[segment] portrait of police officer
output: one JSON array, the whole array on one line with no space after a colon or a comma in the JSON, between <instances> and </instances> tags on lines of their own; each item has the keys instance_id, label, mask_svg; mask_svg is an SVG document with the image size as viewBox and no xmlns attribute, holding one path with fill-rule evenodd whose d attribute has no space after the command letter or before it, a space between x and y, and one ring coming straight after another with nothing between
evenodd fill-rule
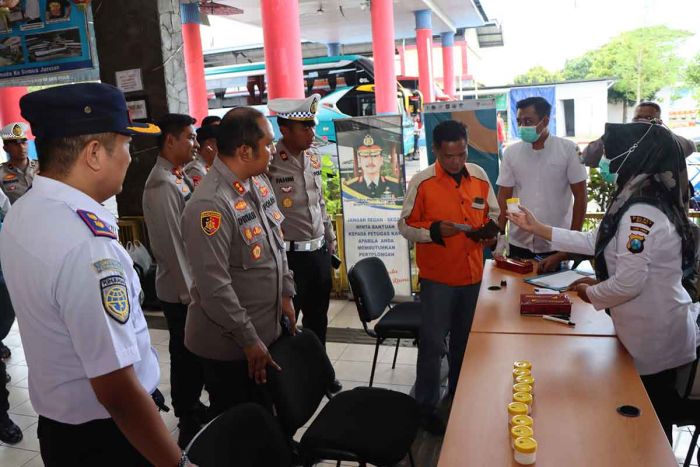
<instances>
[{"instance_id":1,"label":"portrait of police officer","mask_svg":"<svg viewBox=\"0 0 700 467\"><path fill-rule=\"evenodd\" d=\"M246 107L240 107L228 112L221 122L217 136L219 155L186 206L182 219L182 232L193 281L185 335L185 344L193 353L203 358L205 381L209 394L210 414L215 417L232 406L245 402L254 402L266 405L266 398L259 386L267 381L267 372L280 370L267 349L281 334L283 316L292 334L295 330L294 281L287 263L281 229L285 217L278 206L269 181L265 175L274 149L272 125L259 111Z\"/></svg>"},{"instance_id":2,"label":"portrait of police officer","mask_svg":"<svg viewBox=\"0 0 700 467\"><path fill-rule=\"evenodd\" d=\"M0 132L3 142L3 148L9 159L0 165L0 187L12 204L16 201L31 187L33 179L39 169L39 162L29 159L28 154L28 128L26 124L22 122L15 122L4 126Z\"/></svg>"},{"instance_id":3,"label":"portrait of police officer","mask_svg":"<svg viewBox=\"0 0 700 467\"><path fill-rule=\"evenodd\" d=\"M403 197L403 191L400 183L398 179L390 176L382 175L382 170L384 166L384 157L382 147L376 144L372 136L368 135L363 138L363 144L357 148L356 169L361 175L352 179L345 181L346 186L357 193L368 198L395 199Z\"/></svg>"},{"instance_id":4,"label":"portrait of police officer","mask_svg":"<svg viewBox=\"0 0 700 467\"><path fill-rule=\"evenodd\" d=\"M193 181L183 172L183 167L191 161L199 148L194 127L195 119L186 114L168 114L157 120L161 131L159 138L159 154L146 182L143 193L143 208L144 220L148 229L150 245L157 264L155 286L157 295L166 320L169 333L170 377L172 402L179 429L178 443L183 449L206 421L206 407L199 401L204 384L201 360L185 348L184 341L185 324L190 297L191 276L185 254L180 225L181 216L194 188Z\"/></svg>"},{"instance_id":5,"label":"portrait of police officer","mask_svg":"<svg viewBox=\"0 0 700 467\"><path fill-rule=\"evenodd\" d=\"M331 267L331 257L336 251L336 237L331 221L326 212L321 177L321 160L319 155L310 150L315 137L316 113L320 96L315 94L305 99L273 99L268 104L269 109L277 113L277 121L282 136L268 173L279 205L285 217L282 227L289 265L294 274L296 289L294 304L297 316L301 313L303 328L314 332L325 345L328 323L328 311L332 284ZM331 390L338 392L342 387L336 379Z\"/></svg>"},{"instance_id":6,"label":"portrait of police officer","mask_svg":"<svg viewBox=\"0 0 700 467\"><path fill-rule=\"evenodd\" d=\"M103 466L187 465L181 451L158 413L155 401L160 374L157 355L152 347L144 315L139 304L140 283L129 256L118 240L116 218L100 203L120 192L131 159L128 148L133 134L158 132L155 126L130 122L123 94L115 87L95 82L49 88L27 94L20 101L22 116L30 122L43 172L34 179L33 186L11 210L0 233L0 259L16 313L29 372L28 380L31 404L39 416L37 430L42 460L46 466L86 465Z\"/></svg>"}]
</instances>

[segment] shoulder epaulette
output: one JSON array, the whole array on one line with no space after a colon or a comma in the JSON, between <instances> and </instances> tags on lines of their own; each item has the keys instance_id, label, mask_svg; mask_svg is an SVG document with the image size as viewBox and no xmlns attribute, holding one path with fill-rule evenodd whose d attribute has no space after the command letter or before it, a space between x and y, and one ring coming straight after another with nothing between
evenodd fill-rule
<instances>
[{"instance_id":1,"label":"shoulder epaulette","mask_svg":"<svg viewBox=\"0 0 700 467\"><path fill-rule=\"evenodd\" d=\"M94 236L102 237L106 237L114 239L118 238L116 233L113 232L105 222L101 220L98 216L91 212L83 210L77 210L76 212L78 215L88 227L90 229Z\"/></svg>"}]
</instances>

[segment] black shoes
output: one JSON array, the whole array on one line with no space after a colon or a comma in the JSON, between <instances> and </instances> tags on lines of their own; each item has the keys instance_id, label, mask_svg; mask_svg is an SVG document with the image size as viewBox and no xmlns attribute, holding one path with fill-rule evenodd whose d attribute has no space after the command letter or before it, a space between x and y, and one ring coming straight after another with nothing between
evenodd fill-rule
<instances>
[{"instance_id":1,"label":"black shoes","mask_svg":"<svg viewBox=\"0 0 700 467\"><path fill-rule=\"evenodd\" d=\"M19 443L23 439L23 435L21 429L11 420L7 414L2 414L0 417L0 441L9 444L14 444Z\"/></svg>"},{"instance_id":2,"label":"black shoes","mask_svg":"<svg viewBox=\"0 0 700 467\"><path fill-rule=\"evenodd\" d=\"M342 385L339 380L335 379L334 380L329 387L329 390L331 394L335 394L341 391L342 389Z\"/></svg>"},{"instance_id":3,"label":"black shoes","mask_svg":"<svg viewBox=\"0 0 700 467\"><path fill-rule=\"evenodd\" d=\"M434 412L432 413L428 413L421 415L420 422L420 426L426 431L431 434L439 436L444 436L446 429L446 422Z\"/></svg>"}]
</instances>

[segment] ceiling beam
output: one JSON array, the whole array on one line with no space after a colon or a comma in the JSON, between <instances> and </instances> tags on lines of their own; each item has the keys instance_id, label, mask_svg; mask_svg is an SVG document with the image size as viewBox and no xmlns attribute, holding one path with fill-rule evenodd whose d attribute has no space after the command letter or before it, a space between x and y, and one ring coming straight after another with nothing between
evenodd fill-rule
<instances>
[{"instance_id":1,"label":"ceiling beam","mask_svg":"<svg viewBox=\"0 0 700 467\"><path fill-rule=\"evenodd\" d=\"M441 8L435 4L434 0L422 0L426 7L432 11L447 27L452 33L457 33L457 29L455 25L449 18Z\"/></svg>"}]
</instances>

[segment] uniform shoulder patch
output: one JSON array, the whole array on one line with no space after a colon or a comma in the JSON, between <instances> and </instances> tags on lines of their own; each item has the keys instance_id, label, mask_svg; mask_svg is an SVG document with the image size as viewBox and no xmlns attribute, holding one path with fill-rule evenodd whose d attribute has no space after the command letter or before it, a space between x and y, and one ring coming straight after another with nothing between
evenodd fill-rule
<instances>
[{"instance_id":1,"label":"uniform shoulder patch","mask_svg":"<svg viewBox=\"0 0 700 467\"><path fill-rule=\"evenodd\" d=\"M100 287L103 306L106 312L109 316L120 324L124 324L128 321L130 314L130 306L125 277L121 275L111 275L100 280Z\"/></svg>"},{"instance_id":2,"label":"uniform shoulder patch","mask_svg":"<svg viewBox=\"0 0 700 467\"><path fill-rule=\"evenodd\" d=\"M630 230L643 233L643 234L647 235L651 232L649 230L642 227L636 226L632 226L631 225Z\"/></svg>"},{"instance_id":3,"label":"uniform shoulder patch","mask_svg":"<svg viewBox=\"0 0 700 467\"><path fill-rule=\"evenodd\" d=\"M204 211L200 213L200 224L202 229L206 235L211 236L215 234L219 229L221 225L221 213L214 211Z\"/></svg>"},{"instance_id":4,"label":"uniform shoulder patch","mask_svg":"<svg viewBox=\"0 0 700 467\"><path fill-rule=\"evenodd\" d=\"M654 225L653 221L647 218L642 216L641 216L634 215L630 216L632 224L633 223L645 225L650 228Z\"/></svg>"},{"instance_id":5,"label":"uniform shoulder patch","mask_svg":"<svg viewBox=\"0 0 700 467\"><path fill-rule=\"evenodd\" d=\"M635 254L640 253L644 250L644 242L646 238L645 236L633 233L629 235L629 238L627 244L627 248L630 252Z\"/></svg>"},{"instance_id":6,"label":"uniform shoulder patch","mask_svg":"<svg viewBox=\"0 0 700 467\"><path fill-rule=\"evenodd\" d=\"M110 258L107 258L96 261L92 265L97 274L100 274L107 271L112 271L123 275L124 271L123 266L120 261Z\"/></svg>"},{"instance_id":7,"label":"uniform shoulder patch","mask_svg":"<svg viewBox=\"0 0 700 467\"><path fill-rule=\"evenodd\" d=\"M102 237L106 237L114 239L118 238L117 234L113 232L105 222L101 220L98 216L91 212L83 210L77 210L76 212L79 216L92 232L94 236Z\"/></svg>"}]
</instances>

